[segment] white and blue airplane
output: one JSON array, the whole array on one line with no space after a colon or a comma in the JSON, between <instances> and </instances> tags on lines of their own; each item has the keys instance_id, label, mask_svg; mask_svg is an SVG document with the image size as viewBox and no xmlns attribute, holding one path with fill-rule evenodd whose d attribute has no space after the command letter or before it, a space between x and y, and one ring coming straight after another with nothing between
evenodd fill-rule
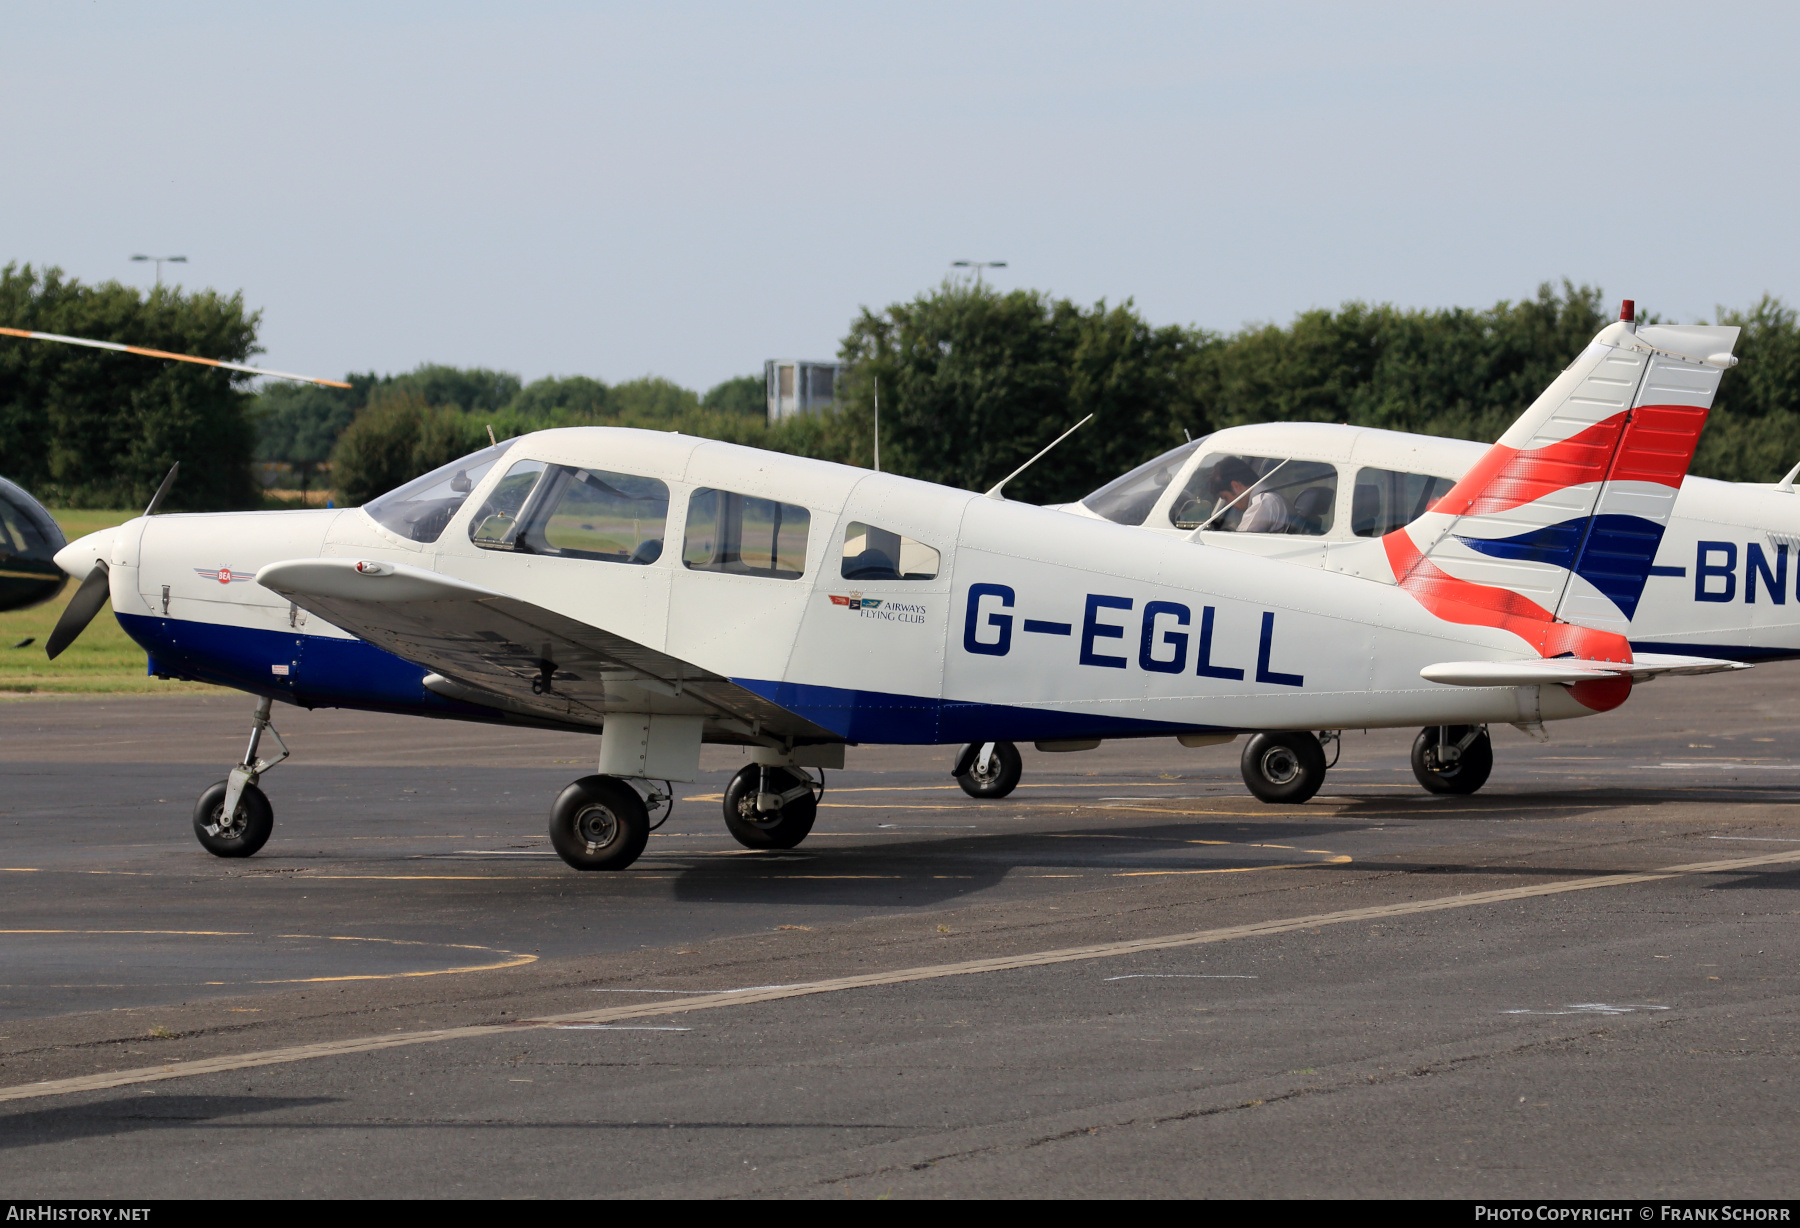
<instances>
[{"instance_id":1,"label":"white and blue airplane","mask_svg":"<svg viewBox=\"0 0 1800 1228\"><path fill-rule=\"evenodd\" d=\"M1172 449L1062 510L1182 540L1325 570L1350 571L1391 583L1389 569L1365 566L1372 542L1381 540L1431 509L1491 453L1488 444L1327 423L1269 423L1226 428ZM1779 483L1736 483L1685 476L1666 524L1647 547L1654 552L1647 572L1621 577L1608 572L1603 552L1589 551L1570 582L1606 626L1627 635L1635 653L1673 653L1750 663L1800 658L1800 496L1794 488L1800 465ZM1436 792L1472 792L1485 782L1493 760L1485 728L1472 719L1420 730L1412 764L1421 785ZM1476 546L1484 557L1447 566L1469 576L1503 565L1570 562L1576 531L1589 522L1573 514L1550 525L1533 525ZM1646 324L1635 335L1650 340L1666 330ZM1605 534L1608 522L1593 521L1593 532Z\"/></svg>"},{"instance_id":2,"label":"white and blue airplane","mask_svg":"<svg viewBox=\"0 0 1800 1228\"><path fill-rule=\"evenodd\" d=\"M1079 749L1113 737L1170 737L1192 747L1250 734L1246 777L1260 798L1293 804L1314 795L1328 767L1318 729L1565 720L1617 707L1644 678L1736 667L1690 654L1634 652L1610 593L1644 583L1738 330L1609 326L1433 509L1315 569L1113 523L865 470L657 431L593 427L537 432L479 451L356 509L144 516L65 546L56 562L83 582L51 640L59 652L109 600L121 625L148 653L153 674L219 683L259 697L243 760L200 796L193 823L200 842L218 856L250 856L270 837L273 812L258 780L276 761L258 756L275 701L595 732L598 766L555 799L549 825L554 848L575 869L622 869L638 856L671 782L696 779L702 743L743 745L749 759L724 792L726 826L746 847L793 847L811 831L819 787L811 770L842 766L847 743L1034 742L1046 749ZM1561 554L1518 548L1540 538L1566 541Z\"/></svg>"}]
</instances>

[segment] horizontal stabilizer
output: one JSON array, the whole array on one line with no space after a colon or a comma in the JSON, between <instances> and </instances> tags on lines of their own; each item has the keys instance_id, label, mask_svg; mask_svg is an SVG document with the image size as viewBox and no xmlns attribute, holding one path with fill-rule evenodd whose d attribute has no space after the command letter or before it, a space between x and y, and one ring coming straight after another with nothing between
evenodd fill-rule
<instances>
[{"instance_id":1,"label":"horizontal stabilizer","mask_svg":"<svg viewBox=\"0 0 1800 1228\"><path fill-rule=\"evenodd\" d=\"M772 739L837 740L830 732L722 676L564 614L461 580L404 564L338 559L303 559L270 564L257 571L257 582L326 621L388 652L434 671L422 684L447 698L518 714L598 727L609 712L703 716L706 741L764 743Z\"/></svg>"},{"instance_id":2,"label":"horizontal stabilizer","mask_svg":"<svg viewBox=\"0 0 1800 1228\"><path fill-rule=\"evenodd\" d=\"M1573 685L1607 678L1628 677L1637 682L1663 675L1694 675L1749 668L1745 663L1708 658L1659 654L1639 654L1633 662L1623 662L1554 658L1490 662L1455 662L1434 664L1420 671L1421 677L1429 681L1453 685L1480 687L1510 687L1552 684Z\"/></svg>"}]
</instances>

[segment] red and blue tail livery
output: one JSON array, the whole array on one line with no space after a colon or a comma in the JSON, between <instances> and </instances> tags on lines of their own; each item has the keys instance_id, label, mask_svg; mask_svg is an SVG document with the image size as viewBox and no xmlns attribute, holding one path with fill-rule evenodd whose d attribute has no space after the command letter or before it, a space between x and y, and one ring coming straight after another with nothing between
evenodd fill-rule
<instances>
[{"instance_id":1,"label":"red and blue tail livery","mask_svg":"<svg viewBox=\"0 0 1800 1228\"><path fill-rule=\"evenodd\" d=\"M1631 661L1626 635L1724 371L1736 363L1731 354L1740 330L1731 327L1635 325L1629 301L1620 321L1605 328L1533 405L1430 511L1382 540L1396 582L1446 621L1501 627L1519 635L1546 657L1568 656L1601 661Z\"/></svg>"}]
</instances>

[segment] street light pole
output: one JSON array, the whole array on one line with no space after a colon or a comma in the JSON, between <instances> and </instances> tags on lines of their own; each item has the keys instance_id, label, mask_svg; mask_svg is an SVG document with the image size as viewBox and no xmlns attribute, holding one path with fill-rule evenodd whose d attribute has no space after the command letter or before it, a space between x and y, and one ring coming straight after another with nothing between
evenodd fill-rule
<instances>
[{"instance_id":1,"label":"street light pole","mask_svg":"<svg viewBox=\"0 0 1800 1228\"><path fill-rule=\"evenodd\" d=\"M985 268L1007 268L1007 261L980 261L958 260L951 263L953 268L972 268L975 272L976 281L979 288L983 283L982 274Z\"/></svg>"},{"instance_id":2,"label":"street light pole","mask_svg":"<svg viewBox=\"0 0 1800 1228\"><path fill-rule=\"evenodd\" d=\"M188 263L188 258L183 255L157 257L140 254L136 254L129 258L133 262L154 262L156 270L156 284L160 289L161 281L161 267L163 263Z\"/></svg>"}]
</instances>

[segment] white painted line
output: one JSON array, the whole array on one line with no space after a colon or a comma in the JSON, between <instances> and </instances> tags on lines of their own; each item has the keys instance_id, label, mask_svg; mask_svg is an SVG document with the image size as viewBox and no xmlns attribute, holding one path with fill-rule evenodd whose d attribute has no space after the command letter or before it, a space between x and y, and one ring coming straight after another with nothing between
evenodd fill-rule
<instances>
[{"instance_id":1,"label":"white painted line","mask_svg":"<svg viewBox=\"0 0 1800 1228\"><path fill-rule=\"evenodd\" d=\"M877 828L888 829L903 828L907 829L924 830L975 829L978 825L953 825L931 824L926 825L912 824L905 825L890 823L880 823Z\"/></svg>"},{"instance_id":2,"label":"white painted line","mask_svg":"<svg viewBox=\"0 0 1800 1228\"><path fill-rule=\"evenodd\" d=\"M1784 764L1710 761L1706 762L1687 762L1666 762L1651 766L1669 769L1710 769L1729 770L1748 769L1793 771L1800 770L1800 764Z\"/></svg>"},{"instance_id":3,"label":"white painted line","mask_svg":"<svg viewBox=\"0 0 1800 1228\"><path fill-rule=\"evenodd\" d=\"M1257 922L1223 928L862 974L732 993L713 993L491 1025L473 1025L360 1037L52 1080L0 1088L0 1102L109 1089L204 1074L227 1072L444 1041L465 1040L574 1023L605 1023L953 977L1017 970L1277 935L1332 925L1490 905L1547 896L1664 881L1682 876L1733 872L1761 866L1800 861L1800 849L1746 857L1669 866L1653 870L1557 880L1535 885L1474 892Z\"/></svg>"},{"instance_id":4,"label":"white painted line","mask_svg":"<svg viewBox=\"0 0 1800 1228\"><path fill-rule=\"evenodd\" d=\"M637 989L615 988L593 988L588 992L609 993L656 994L680 994L684 995L705 994L732 994L786 988L784 985L764 985L760 986L720 989Z\"/></svg>"},{"instance_id":5,"label":"white painted line","mask_svg":"<svg viewBox=\"0 0 1800 1228\"><path fill-rule=\"evenodd\" d=\"M1129 979L1261 979L1257 976L1241 974L1128 974L1103 978L1108 982Z\"/></svg>"},{"instance_id":6,"label":"white painted line","mask_svg":"<svg viewBox=\"0 0 1800 1228\"><path fill-rule=\"evenodd\" d=\"M1670 1006L1653 1004L1615 1005L1603 1003L1578 1003L1559 1010L1510 1009L1500 1012L1509 1015L1540 1015L1559 1016L1581 1014L1621 1015L1638 1011L1662 1011L1674 1009Z\"/></svg>"},{"instance_id":7,"label":"white painted line","mask_svg":"<svg viewBox=\"0 0 1800 1228\"><path fill-rule=\"evenodd\" d=\"M693 1030L691 1027L679 1026L631 1025L583 1024L553 1024L553 1030L609 1030L632 1031L673 1032L685 1032Z\"/></svg>"},{"instance_id":8,"label":"white painted line","mask_svg":"<svg viewBox=\"0 0 1800 1228\"><path fill-rule=\"evenodd\" d=\"M1792 843L1800 843L1800 839L1786 838L1745 837L1733 836L1722 836L1714 835L1708 837L1709 839L1731 841L1775 842Z\"/></svg>"}]
</instances>

